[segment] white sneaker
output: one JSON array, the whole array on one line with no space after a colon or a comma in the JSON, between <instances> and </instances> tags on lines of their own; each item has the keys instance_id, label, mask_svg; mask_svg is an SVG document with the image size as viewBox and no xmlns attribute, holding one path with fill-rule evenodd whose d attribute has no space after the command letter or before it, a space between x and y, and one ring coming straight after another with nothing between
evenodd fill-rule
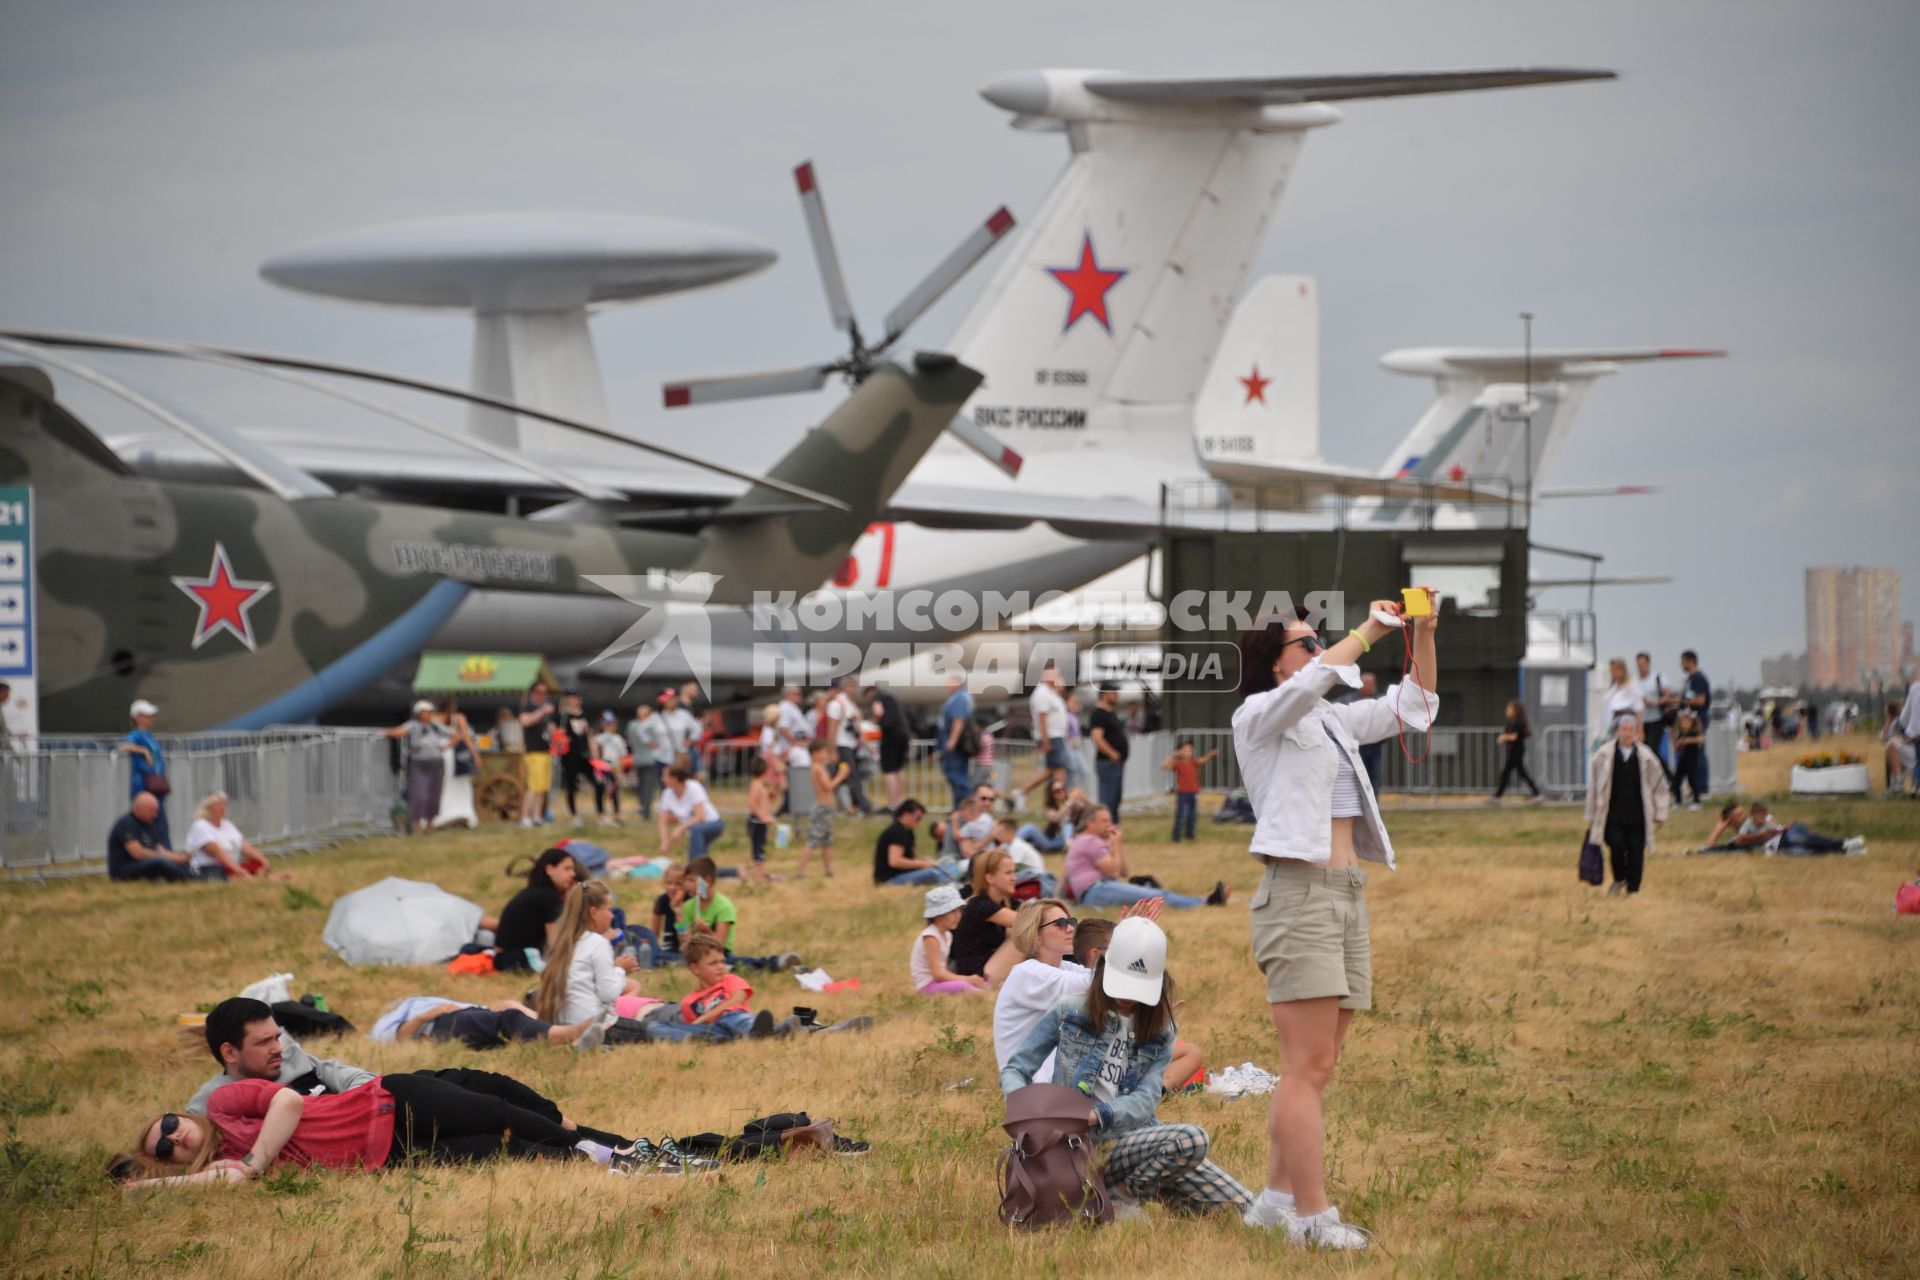
<instances>
[{"instance_id":1,"label":"white sneaker","mask_svg":"<svg viewBox=\"0 0 1920 1280\"><path fill-rule=\"evenodd\" d=\"M1290 1240L1308 1247L1341 1250L1361 1250L1367 1247L1371 1239L1370 1233L1361 1228L1341 1221L1336 1207L1330 1205L1324 1212L1309 1216L1296 1216L1289 1228Z\"/></svg>"},{"instance_id":2,"label":"white sneaker","mask_svg":"<svg viewBox=\"0 0 1920 1280\"><path fill-rule=\"evenodd\" d=\"M523 818L520 823L522 828L530 829L536 825L532 819L528 818Z\"/></svg>"},{"instance_id":3,"label":"white sneaker","mask_svg":"<svg viewBox=\"0 0 1920 1280\"><path fill-rule=\"evenodd\" d=\"M1862 834L1847 839L1844 843L1844 853L1849 854L1864 854L1867 850L1865 838Z\"/></svg>"},{"instance_id":4,"label":"white sneaker","mask_svg":"<svg viewBox=\"0 0 1920 1280\"><path fill-rule=\"evenodd\" d=\"M1701 804L1698 800L1691 802L1688 806L1688 812L1697 812L1701 810Z\"/></svg>"},{"instance_id":5,"label":"white sneaker","mask_svg":"<svg viewBox=\"0 0 1920 1280\"><path fill-rule=\"evenodd\" d=\"M1284 1228L1291 1234L1298 1217L1291 1208L1270 1205L1257 1193L1252 1203L1242 1214L1243 1224L1256 1229Z\"/></svg>"}]
</instances>

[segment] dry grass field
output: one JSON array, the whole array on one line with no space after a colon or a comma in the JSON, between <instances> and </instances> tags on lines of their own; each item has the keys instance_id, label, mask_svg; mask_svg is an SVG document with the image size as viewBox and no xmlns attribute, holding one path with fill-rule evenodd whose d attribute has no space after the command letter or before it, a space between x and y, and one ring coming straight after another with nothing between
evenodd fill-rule
<instances>
[{"instance_id":1,"label":"dry grass field","mask_svg":"<svg viewBox=\"0 0 1920 1280\"><path fill-rule=\"evenodd\" d=\"M1920 804L1902 800L1788 802L1779 807L1821 831L1868 835L1867 857L1684 858L1713 815L1678 813L1662 834L1639 901L1602 897L1575 881L1579 814L1566 808L1400 810L1389 816L1402 867L1372 884L1377 1011L1358 1020L1329 1107L1332 1187L1345 1215L1377 1232L1365 1258L1309 1256L1228 1220L1180 1220L1151 1208L1147 1222L1088 1233L1011 1235L994 1218L993 1162L1002 1140L987 1001L910 996L905 962L921 895L874 888L865 869L875 823L845 833L839 876L738 892L744 950L793 948L861 989L809 1000L786 974L757 981L762 1005L875 1015L870 1034L710 1047L636 1046L590 1055L523 1045L492 1052L318 1041L316 1050L382 1070L462 1062L519 1075L593 1123L640 1135L732 1129L756 1114L803 1108L874 1144L869 1158L736 1166L712 1176L623 1180L557 1163L349 1176L281 1172L259 1185L129 1200L98 1173L143 1119L184 1101L212 1064L177 1041L173 1019L280 969L365 1026L396 996L427 992L482 999L515 994L515 980L451 978L442 969L349 969L319 937L332 898L389 873L431 880L496 910L513 888L500 869L530 844L517 829L371 841L292 861L295 885L165 888L80 881L0 887L0 1273L9 1276L583 1276L1417 1275L1806 1277L1913 1274L1920 1269L1920 919L1889 914L1895 884L1920 866ZM1188 997L1182 1028L1217 1064L1278 1062L1246 939L1244 900L1256 876L1241 827L1204 827L1198 845L1167 845L1164 815L1130 820L1136 862L1176 888L1235 885L1230 907L1168 914L1172 966ZM1221 1164L1257 1187L1264 1159L1264 1101L1184 1097L1163 1103L1162 1118L1206 1124ZM654 974L655 990L685 990L681 974ZM737 820L719 852L744 857ZM611 841L624 853L651 845L629 832ZM1750 766L1779 774L1786 748ZM644 881L619 896L644 911Z\"/></svg>"}]
</instances>

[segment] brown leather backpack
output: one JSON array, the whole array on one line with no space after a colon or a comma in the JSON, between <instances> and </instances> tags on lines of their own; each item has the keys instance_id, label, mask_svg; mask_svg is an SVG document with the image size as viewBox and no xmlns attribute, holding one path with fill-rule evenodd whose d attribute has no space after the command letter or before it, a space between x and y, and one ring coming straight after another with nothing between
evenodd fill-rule
<instances>
[{"instance_id":1,"label":"brown leather backpack","mask_svg":"<svg viewBox=\"0 0 1920 1280\"><path fill-rule=\"evenodd\" d=\"M1000 1216L1003 1222L1022 1227L1081 1221L1100 1223L1111 1221L1112 1210L1101 1174L1093 1157L1088 1098L1072 1088L1055 1084L1032 1084L1008 1095L1005 1129L1013 1140L1000 1157L997 1170L1001 1195Z\"/></svg>"}]
</instances>

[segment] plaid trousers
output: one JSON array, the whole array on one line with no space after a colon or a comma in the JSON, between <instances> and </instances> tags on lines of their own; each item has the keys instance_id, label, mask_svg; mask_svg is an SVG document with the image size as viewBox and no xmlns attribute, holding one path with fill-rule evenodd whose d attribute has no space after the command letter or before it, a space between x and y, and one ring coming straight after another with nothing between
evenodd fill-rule
<instances>
[{"instance_id":1,"label":"plaid trousers","mask_svg":"<svg viewBox=\"0 0 1920 1280\"><path fill-rule=\"evenodd\" d=\"M1228 1204L1242 1211L1252 1203L1253 1194L1208 1158L1210 1139L1204 1128L1190 1124L1154 1124L1123 1134L1109 1144L1103 1171L1109 1183L1119 1182L1138 1199L1157 1199L1177 1210L1202 1213Z\"/></svg>"}]
</instances>

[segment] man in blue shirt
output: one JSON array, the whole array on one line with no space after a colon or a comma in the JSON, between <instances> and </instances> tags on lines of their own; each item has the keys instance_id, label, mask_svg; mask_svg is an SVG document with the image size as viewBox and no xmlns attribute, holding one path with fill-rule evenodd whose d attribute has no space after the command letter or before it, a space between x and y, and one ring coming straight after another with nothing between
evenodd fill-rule
<instances>
[{"instance_id":1,"label":"man in blue shirt","mask_svg":"<svg viewBox=\"0 0 1920 1280\"><path fill-rule=\"evenodd\" d=\"M1693 711L1699 718L1703 734L1709 723L1709 708L1711 700L1711 683L1700 669L1697 654L1689 649L1681 653L1681 665L1685 675L1682 692L1682 706ZM1710 774L1705 743L1693 758L1693 775L1690 780L1695 797L1694 807L1698 807L1699 799L1707 794Z\"/></svg>"},{"instance_id":2,"label":"man in blue shirt","mask_svg":"<svg viewBox=\"0 0 1920 1280\"><path fill-rule=\"evenodd\" d=\"M970 756L961 752L961 739L973 713L972 699L965 687L965 677L953 674L947 681L949 695L941 707L939 718L940 746L942 771L951 788L953 807L957 808L972 790L969 774Z\"/></svg>"},{"instance_id":3,"label":"man in blue shirt","mask_svg":"<svg viewBox=\"0 0 1920 1280\"><path fill-rule=\"evenodd\" d=\"M130 757L130 798L136 798L143 793L154 793L159 812L154 822L161 846L170 848L170 834L163 796L165 783L158 789L150 785L150 778L166 778L166 764L160 743L153 733L159 707L144 698L131 704L130 713L133 727L119 744L118 750Z\"/></svg>"}]
</instances>

